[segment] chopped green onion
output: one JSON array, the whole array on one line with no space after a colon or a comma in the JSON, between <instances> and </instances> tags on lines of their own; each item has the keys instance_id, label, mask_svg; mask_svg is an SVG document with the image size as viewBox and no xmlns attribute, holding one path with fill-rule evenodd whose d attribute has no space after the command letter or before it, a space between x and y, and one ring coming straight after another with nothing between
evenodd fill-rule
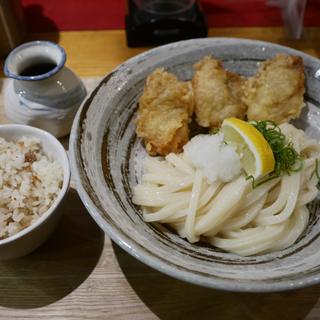
<instances>
[{"instance_id":1,"label":"chopped green onion","mask_svg":"<svg viewBox=\"0 0 320 320\"><path fill-rule=\"evenodd\" d=\"M319 167L318 160L319 159L315 159L315 170L311 177L312 177L314 173L315 173L318 180L320 181L320 179L319 168L317 167Z\"/></svg>"},{"instance_id":2,"label":"chopped green onion","mask_svg":"<svg viewBox=\"0 0 320 320\"><path fill-rule=\"evenodd\" d=\"M217 134L220 130L220 128L213 128L210 130L210 134L212 135Z\"/></svg>"},{"instance_id":3,"label":"chopped green onion","mask_svg":"<svg viewBox=\"0 0 320 320\"><path fill-rule=\"evenodd\" d=\"M260 131L272 149L275 160L275 166L274 171L269 174L264 178L256 182L254 176L248 176L247 179L251 179L253 183L253 187L256 187L270 180L278 177L284 172L289 175L293 172L301 171L303 167L303 160L296 150L294 148L292 142L288 141L286 137L281 131L280 127L277 126L275 122L268 120L263 121L255 121L249 122L259 131Z\"/></svg>"}]
</instances>

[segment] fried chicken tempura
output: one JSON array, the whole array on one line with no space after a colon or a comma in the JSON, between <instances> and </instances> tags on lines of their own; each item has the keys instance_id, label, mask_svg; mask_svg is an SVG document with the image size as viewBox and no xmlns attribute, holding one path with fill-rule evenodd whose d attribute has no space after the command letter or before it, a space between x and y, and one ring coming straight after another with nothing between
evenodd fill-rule
<instances>
[{"instance_id":1,"label":"fried chicken tempura","mask_svg":"<svg viewBox=\"0 0 320 320\"><path fill-rule=\"evenodd\" d=\"M239 75L225 70L224 69L221 62L209 56L207 56L194 65L196 71L192 81L195 100L195 108L196 120L199 125L205 127L218 127L225 118L231 117L244 118L247 107L246 106L241 99L242 95L242 87L245 81L245 79Z\"/></svg>"},{"instance_id":2,"label":"fried chicken tempura","mask_svg":"<svg viewBox=\"0 0 320 320\"><path fill-rule=\"evenodd\" d=\"M278 124L286 122L299 116L304 105L303 96L305 91L304 84L304 70L302 58L297 56L289 56L282 54L278 54L275 58L266 61L262 63L257 73L254 77L248 79L244 87L244 96L243 100L248 106L247 116L249 121L254 120L271 120Z\"/></svg>"},{"instance_id":3,"label":"fried chicken tempura","mask_svg":"<svg viewBox=\"0 0 320 320\"><path fill-rule=\"evenodd\" d=\"M171 152L177 153L181 151L184 144L188 143L189 135L188 123L190 122L194 107L193 93L191 83L179 81L176 76L161 69L156 69L147 79L142 96L139 101L139 107L138 112L136 132L138 136L143 138L145 143L147 152L151 155L166 155Z\"/></svg>"}]
</instances>

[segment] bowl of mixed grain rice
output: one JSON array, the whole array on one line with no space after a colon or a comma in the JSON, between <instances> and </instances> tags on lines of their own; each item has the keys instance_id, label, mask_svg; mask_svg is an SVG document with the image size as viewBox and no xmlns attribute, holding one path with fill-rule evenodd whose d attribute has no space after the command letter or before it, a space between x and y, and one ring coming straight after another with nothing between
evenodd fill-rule
<instances>
[{"instance_id":1,"label":"bowl of mixed grain rice","mask_svg":"<svg viewBox=\"0 0 320 320\"><path fill-rule=\"evenodd\" d=\"M46 131L29 126L8 124L10 125L0 125L0 260L13 259L28 254L37 248L50 236L58 221L62 212L60 205L68 189L70 180L70 169L67 155L65 149L57 139Z\"/></svg>"}]
</instances>

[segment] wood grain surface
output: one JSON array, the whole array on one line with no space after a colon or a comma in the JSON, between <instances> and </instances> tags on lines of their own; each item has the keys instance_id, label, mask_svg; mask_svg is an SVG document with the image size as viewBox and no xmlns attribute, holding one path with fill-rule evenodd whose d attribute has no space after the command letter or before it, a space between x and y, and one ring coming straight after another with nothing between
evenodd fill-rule
<instances>
[{"instance_id":1,"label":"wood grain surface","mask_svg":"<svg viewBox=\"0 0 320 320\"><path fill-rule=\"evenodd\" d=\"M218 291L200 287L176 280L147 267L129 255L108 239L91 218L82 204L75 190L71 188L68 194L63 217L57 229L50 239L35 252L24 258L6 262L0 262L0 319L172 319L291 319L320 319L320 285L291 292L266 294L244 294ZM121 62L145 50L146 48L130 49L126 47L124 31L106 31L88 32L65 32L58 34L33 34L28 39L48 39L58 42L66 49L68 57L67 65L81 76L102 76L110 71ZM284 31L280 28L242 28L238 29L210 29L210 36L223 36L247 38L264 40L291 46L315 56L320 57L320 29L314 28L306 29L302 40L296 41L287 39ZM0 102L0 123L7 123ZM0 84L0 96L3 89Z\"/></svg>"}]
</instances>

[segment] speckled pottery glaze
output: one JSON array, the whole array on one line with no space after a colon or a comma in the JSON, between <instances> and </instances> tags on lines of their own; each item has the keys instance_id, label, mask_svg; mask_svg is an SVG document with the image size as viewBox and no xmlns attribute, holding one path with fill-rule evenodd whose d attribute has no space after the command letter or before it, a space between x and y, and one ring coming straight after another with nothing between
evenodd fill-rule
<instances>
[{"instance_id":1,"label":"speckled pottery glaze","mask_svg":"<svg viewBox=\"0 0 320 320\"><path fill-rule=\"evenodd\" d=\"M9 120L15 123L29 125L44 129L57 137L61 137L69 134L75 114L86 95L86 90L82 82L70 69L65 66L66 54L63 48L53 42L47 41L31 41L23 44L17 47L10 53L6 59L4 67L4 72L7 77L11 78L4 90L4 102L5 112ZM56 65L54 68L42 74L30 75L20 75L21 71L26 67L45 59L51 61Z\"/></svg>"},{"instance_id":2,"label":"speckled pottery glaze","mask_svg":"<svg viewBox=\"0 0 320 320\"><path fill-rule=\"evenodd\" d=\"M135 122L138 99L142 92L146 77L157 67L163 67L184 80L191 79L193 74L193 64L204 56L210 54L222 60L226 68L246 76L254 74L260 62L279 53L298 55L304 59L307 91L305 98L307 103L300 118L294 124L304 129L309 136L320 139L320 95L318 75L320 68L320 61L301 52L282 46L259 41L225 38L212 38L183 41L156 48L130 59L105 77L88 99L84 102L75 119L70 138L72 172L81 198L89 212L102 229L117 243L128 252L146 264L173 277L203 286L232 291L255 292L282 291L312 285L320 282L320 239L319 200L317 199L309 205L311 216L308 227L296 243L287 249L273 253L249 257L242 257L201 244L191 244L163 226L145 223L142 218L141 209L132 203L132 189L141 177L142 158L146 155L141 141L135 134Z\"/></svg>"}]
</instances>

